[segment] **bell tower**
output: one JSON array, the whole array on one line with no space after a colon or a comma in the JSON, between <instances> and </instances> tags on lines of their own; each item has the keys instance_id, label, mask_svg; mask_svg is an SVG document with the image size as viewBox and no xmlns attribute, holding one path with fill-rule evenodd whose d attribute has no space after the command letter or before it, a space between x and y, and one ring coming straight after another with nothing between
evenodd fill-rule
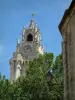
<instances>
[{"instance_id":1,"label":"bell tower","mask_svg":"<svg viewBox=\"0 0 75 100\"><path fill-rule=\"evenodd\" d=\"M22 42L21 44L19 39L18 39L16 48L16 52L14 53L13 54L13 58L10 59L10 77L11 81L15 80L19 77L23 75L25 75L26 70L28 66L26 62L34 59L38 57L40 55L38 54L43 54L44 53L44 49L43 46L41 46L40 42L41 38L41 34L39 29L35 22L33 21L35 20L31 20L30 23L29 27L27 29L24 25L22 32Z\"/></svg>"},{"instance_id":2,"label":"bell tower","mask_svg":"<svg viewBox=\"0 0 75 100\"><path fill-rule=\"evenodd\" d=\"M40 41L41 37L39 29L34 21L35 20L31 20L30 24L28 29L27 30L25 26L23 29L22 38L22 44L21 48L22 56L26 57L24 58L29 60L32 59L33 59L37 57L39 53L43 54L43 49L40 44Z\"/></svg>"}]
</instances>

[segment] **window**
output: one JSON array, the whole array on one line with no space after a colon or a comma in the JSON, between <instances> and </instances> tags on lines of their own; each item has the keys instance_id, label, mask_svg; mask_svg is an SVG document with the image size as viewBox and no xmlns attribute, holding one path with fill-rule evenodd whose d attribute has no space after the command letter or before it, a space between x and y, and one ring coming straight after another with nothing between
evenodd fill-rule
<instances>
[{"instance_id":1,"label":"window","mask_svg":"<svg viewBox=\"0 0 75 100\"><path fill-rule=\"evenodd\" d=\"M27 37L27 41L33 41L33 37L30 33Z\"/></svg>"}]
</instances>

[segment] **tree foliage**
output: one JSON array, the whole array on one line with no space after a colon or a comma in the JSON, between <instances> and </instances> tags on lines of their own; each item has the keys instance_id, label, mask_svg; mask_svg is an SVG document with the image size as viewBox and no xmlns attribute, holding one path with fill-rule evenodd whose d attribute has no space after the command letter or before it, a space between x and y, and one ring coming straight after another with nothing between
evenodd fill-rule
<instances>
[{"instance_id":1,"label":"tree foliage","mask_svg":"<svg viewBox=\"0 0 75 100\"><path fill-rule=\"evenodd\" d=\"M56 57L55 61L54 62L54 57L53 53L45 53L44 55L40 55L38 58L33 60L34 61L29 61L29 68L28 68L25 76L23 77L17 78L19 79L15 81L17 82L13 82L13 85L8 79L7 80L4 76L0 75L0 100L63 100L63 75L62 60L62 56L61 54ZM48 81L47 78L47 74L49 70L51 70L53 75L53 79L52 81Z\"/></svg>"}]
</instances>

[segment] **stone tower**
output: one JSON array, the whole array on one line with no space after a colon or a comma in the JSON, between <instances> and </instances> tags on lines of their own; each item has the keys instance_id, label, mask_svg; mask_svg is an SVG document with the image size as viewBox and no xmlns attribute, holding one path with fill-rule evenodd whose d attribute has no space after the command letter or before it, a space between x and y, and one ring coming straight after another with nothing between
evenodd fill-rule
<instances>
[{"instance_id":1,"label":"stone tower","mask_svg":"<svg viewBox=\"0 0 75 100\"><path fill-rule=\"evenodd\" d=\"M63 39L62 43L62 47L63 61L64 75L64 100L75 100L75 0L72 0L72 2L70 6L65 12L63 17L60 23L59 28L60 31Z\"/></svg>"},{"instance_id":2,"label":"stone tower","mask_svg":"<svg viewBox=\"0 0 75 100\"><path fill-rule=\"evenodd\" d=\"M27 29L24 25L22 32L22 42L21 44L19 39L18 39L16 48L16 52L13 53L13 58L11 58L9 62L10 64L10 79L11 81L15 81L19 76L21 76L25 75L26 70L28 66L27 63L27 61L37 58L39 55L39 54L43 54L44 52L43 45L42 47L40 43L41 37L40 30L39 29L34 21L35 20L31 20L29 27Z\"/></svg>"}]
</instances>

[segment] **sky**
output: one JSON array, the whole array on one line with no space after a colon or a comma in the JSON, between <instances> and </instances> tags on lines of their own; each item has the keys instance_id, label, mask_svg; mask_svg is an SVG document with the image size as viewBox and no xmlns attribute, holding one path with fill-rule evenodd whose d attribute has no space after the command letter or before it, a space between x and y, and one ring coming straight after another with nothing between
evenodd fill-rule
<instances>
[{"instance_id":1,"label":"sky","mask_svg":"<svg viewBox=\"0 0 75 100\"><path fill-rule=\"evenodd\" d=\"M0 0L0 73L1 71L2 75L5 75L9 80L10 76L10 72L9 59L12 58L14 51L15 53L16 48L17 38L20 38L20 41L22 37L21 35L24 24L27 28L28 27L32 18L32 17L31 13L33 12L37 15L34 18L35 22L36 22L40 29L41 34L43 42L42 43L44 46L46 52L53 52L55 56L56 56L61 53L61 45L62 37L59 31L58 26L63 16L64 12L69 6L72 0Z\"/></svg>"}]
</instances>

